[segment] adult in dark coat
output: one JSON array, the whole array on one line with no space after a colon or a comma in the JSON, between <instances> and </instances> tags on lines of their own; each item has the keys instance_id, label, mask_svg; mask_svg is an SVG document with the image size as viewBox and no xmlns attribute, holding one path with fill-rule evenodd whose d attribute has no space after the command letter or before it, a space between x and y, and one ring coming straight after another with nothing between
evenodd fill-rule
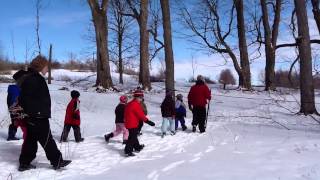
<instances>
[{"instance_id":1,"label":"adult in dark coat","mask_svg":"<svg viewBox=\"0 0 320 180\"><path fill-rule=\"evenodd\" d=\"M205 128L206 110L206 105L211 99L211 92L208 87L205 83L203 76L199 75L197 78L196 84L192 86L189 92L188 97L188 101L189 109L192 111L193 115L193 119L192 124L193 128L192 131L195 132L196 130L196 126L200 125L199 126L199 129L201 133L205 132Z\"/></svg>"},{"instance_id":2,"label":"adult in dark coat","mask_svg":"<svg viewBox=\"0 0 320 180\"><path fill-rule=\"evenodd\" d=\"M49 121L49 118L51 118L51 100L48 87L45 80L43 76L47 73L48 69L48 62L45 57L39 55L33 59L28 70L28 72L24 80L21 85L21 94L19 97L19 102L24 110L24 112L28 115L27 124L27 136L23 145L20 156L19 161L20 163L18 171L23 171L36 168L31 163L33 159L35 159L38 147L36 142L39 142L43 148L45 152L47 157L54 169L58 169L67 165L72 162L69 160L63 160L61 152L59 151L51 133Z\"/></svg>"}]
</instances>

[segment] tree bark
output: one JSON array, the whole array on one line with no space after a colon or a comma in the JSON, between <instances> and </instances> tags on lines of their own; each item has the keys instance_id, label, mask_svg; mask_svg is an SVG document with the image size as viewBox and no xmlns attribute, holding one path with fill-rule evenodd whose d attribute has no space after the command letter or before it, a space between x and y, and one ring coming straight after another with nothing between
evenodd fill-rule
<instances>
[{"instance_id":1,"label":"tree bark","mask_svg":"<svg viewBox=\"0 0 320 180\"><path fill-rule=\"evenodd\" d=\"M49 51L49 56L48 71L48 84L51 84L52 77L51 74L51 70L52 56L52 44L50 44Z\"/></svg>"},{"instance_id":2,"label":"tree bark","mask_svg":"<svg viewBox=\"0 0 320 180\"><path fill-rule=\"evenodd\" d=\"M311 50L309 30L308 23L308 19L305 0L295 0L295 5L298 27L298 33L300 64L300 89L301 107L300 112L306 115L310 114L317 113L315 106L315 100L313 80L312 71L312 63Z\"/></svg>"},{"instance_id":3,"label":"tree bark","mask_svg":"<svg viewBox=\"0 0 320 180\"><path fill-rule=\"evenodd\" d=\"M140 5L139 29L140 35L140 69L139 78L144 90L151 90L150 74L149 67L149 34L147 29L148 17L148 7L149 1L147 0L141 0Z\"/></svg>"},{"instance_id":4,"label":"tree bark","mask_svg":"<svg viewBox=\"0 0 320 180\"><path fill-rule=\"evenodd\" d=\"M89 5L91 9L93 21L95 29L96 36L97 54L97 75L96 86L100 85L105 88L109 88L113 86L112 81L109 62L109 58L108 45L107 41L108 35L107 20L108 20L106 15L108 0L103 0L100 7L98 0L87 0Z\"/></svg>"},{"instance_id":5,"label":"tree bark","mask_svg":"<svg viewBox=\"0 0 320 180\"><path fill-rule=\"evenodd\" d=\"M165 81L166 89L167 91L171 91L174 93L175 88L174 85L174 61L172 43L171 24L170 10L169 1L167 0L160 0L162 12L163 24L164 35L165 61L166 67L165 76L166 74Z\"/></svg>"},{"instance_id":6,"label":"tree bark","mask_svg":"<svg viewBox=\"0 0 320 180\"><path fill-rule=\"evenodd\" d=\"M275 90L275 55L276 45L280 20L281 6L282 0L276 0L275 10L274 14L275 14L272 31L271 30L269 23L269 16L267 4L266 0L260 0L262 12L262 17L264 29L265 47L266 60L265 73L265 90Z\"/></svg>"},{"instance_id":7,"label":"tree bark","mask_svg":"<svg viewBox=\"0 0 320 180\"><path fill-rule=\"evenodd\" d=\"M241 76L239 76L239 85L245 87L243 88L251 89L251 76L249 59L248 54L245 30L244 14L243 1L244 0L235 0L235 5L237 13L237 18L238 36L239 40L240 58L241 72L242 76ZM240 77L241 77L241 85L240 82Z\"/></svg>"}]
</instances>

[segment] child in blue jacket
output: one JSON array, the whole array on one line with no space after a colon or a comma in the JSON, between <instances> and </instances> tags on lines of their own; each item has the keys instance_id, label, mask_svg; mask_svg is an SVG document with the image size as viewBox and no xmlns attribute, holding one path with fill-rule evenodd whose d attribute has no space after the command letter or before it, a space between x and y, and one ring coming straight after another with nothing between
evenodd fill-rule
<instances>
[{"instance_id":1,"label":"child in blue jacket","mask_svg":"<svg viewBox=\"0 0 320 180\"><path fill-rule=\"evenodd\" d=\"M176 96L177 100L176 98L175 109L175 130L179 129L178 128L179 121L181 125L183 131L185 131L187 128L185 124L185 119L184 119L186 116L186 107L184 103L183 102L183 98L182 94L179 94Z\"/></svg>"}]
</instances>

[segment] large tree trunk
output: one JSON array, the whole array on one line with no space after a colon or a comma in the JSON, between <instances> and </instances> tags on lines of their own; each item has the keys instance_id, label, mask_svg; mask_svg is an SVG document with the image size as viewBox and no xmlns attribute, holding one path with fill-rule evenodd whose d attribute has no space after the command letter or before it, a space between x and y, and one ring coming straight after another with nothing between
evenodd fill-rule
<instances>
[{"instance_id":1,"label":"large tree trunk","mask_svg":"<svg viewBox=\"0 0 320 180\"><path fill-rule=\"evenodd\" d=\"M148 15L148 0L141 0L140 9L139 25L140 29L140 67L139 80L142 85L144 90L151 90L150 76L149 65L149 48L148 50L149 44L149 34L147 29Z\"/></svg>"},{"instance_id":2,"label":"large tree trunk","mask_svg":"<svg viewBox=\"0 0 320 180\"><path fill-rule=\"evenodd\" d=\"M320 34L320 12L319 5L320 1L318 0L311 0L313 9L312 9L315 21L316 21L317 27Z\"/></svg>"},{"instance_id":3,"label":"large tree trunk","mask_svg":"<svg viewBox=\"0 0 320 180\"><path fill-rule=\"evenodd\" d=\"M240 79L239 80L239 84L242 85L244 88L251 89L251 76L249 59L248 54L246 38L245 29L244 15L243 4L243 0L235 0L235 5L237 13L237 18L238 36L239 40L240 58L241 72L242 76L238 76L242 78ZM241 84L240 83L241 80Z\"/></svg>"},{"instance_id":4,"label":"large tree trunk","mask_svg":"<svg viewBox=\"0 0 320 180\"><path fill-rule=\"evenodd\" d=\"M105 88L109 88L113 86L111 76L109 61L109 57L107 39L108 35L107 22L107 17L106 15L108 0L103 0L100 8L99 2L96 0L88 0L88 3L91 9L96 36L97 54L97 75L96 86L100 85Z\"/></svg>"},{"instance_id":5,"label":"large tree trunk","mask_svg":"<svg viewBox=\"0 0 320 180\"><path fill-rule=\"evenodd\" d=\"M315 100L313 80L312 71L312 63L311 50L309 30L308 23L308 18L306 8L306 4L305 0L295 0L295 5L298 27L298 33L299 39L298 39L300 62L300 77L301 107L300 112L306 114L304 115L312 114L317 112L315 106Z\"/></svg>"},{"instance_id":6,"label":"large tree trunk","mask_svg":"<svg viewBox=\"0 0 320 180\"><path fill-rule=\"evenodd\" d=\"M164 35L165 53L166 75L166 81L165 79L166 90L174 92L175 87L174 86L174 60L172 46L172 40L171 27L170 8L168 0L160 0L162 12L163 24Z\"/></svg>"},{"instance_id":7,"label":"large tree trunk","mask_svg":"<svg viewBox=\"0 0 320 180\"><path fill-rule=\"evenodd\" d=\"M266 58L265 75L265 90L274 90L275 88L274 79L275 81L275 69L274 71L275 63L275 47L272 46L272 38L271 29L269 23L269 16L266 0L260 0L262 12L262 16L264 29L265 49Z\"/></svg>"}]
</instances>

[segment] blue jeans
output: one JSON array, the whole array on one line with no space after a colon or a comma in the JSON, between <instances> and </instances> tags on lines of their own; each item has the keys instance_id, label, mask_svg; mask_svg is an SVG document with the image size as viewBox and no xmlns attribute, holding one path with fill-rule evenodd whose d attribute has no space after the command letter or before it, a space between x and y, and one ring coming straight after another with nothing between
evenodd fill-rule
<instances>
[{"instance_id":1,"label":"blue jeans","mask_svg":"<svg viewBox=\"0 0 320 180\"><path fill-rule=\"evenodd\" d=\"M162 125L161 127L162 133L166 133L168 129L169 127L171 132L175 132L175 120L171 117L163 117Z\"/></svg>"}]
</instances>

